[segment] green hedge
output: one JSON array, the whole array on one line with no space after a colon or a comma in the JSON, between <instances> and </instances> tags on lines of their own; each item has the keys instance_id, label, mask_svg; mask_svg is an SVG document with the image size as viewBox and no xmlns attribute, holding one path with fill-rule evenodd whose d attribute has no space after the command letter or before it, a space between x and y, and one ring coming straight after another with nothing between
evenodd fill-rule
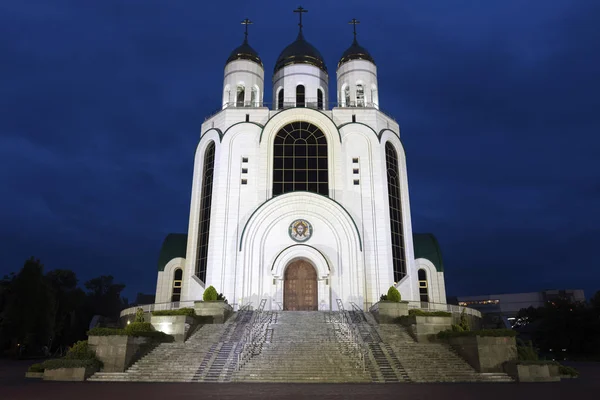
<instances>
[{"instance_id":1,"label":"green hedge","mask_svg":"<svg viewBox=\"0 0 600 400\"><path fill-rule=\"evenodd\" d=\"M559 373L562 375L568 375L574 377L580 376L579 375L579 373L575 368L571 367L562 365L559 365Z\"/></svg>"},{"instance_id":2,"label":"green hedge","mask_svg":"<svg viewBox=\"0 0 600 400\"><path fill-rule=\"evenodd\" d=\"M471 336L490 337L513 337L517 336L517 332L513 330L509 329L485 329L487 330L467 331L456 331L448 330L442 331L437 334L437 338L442 339L447 339L455 337L467 337Z\"/></svg>"},{"instance_id":3,"label":"green hedge","mask_svg":"<svg viewBox=\"0 0 600 400\"><path fill-rule=\"evenodd\" d=\"M203 300L206 301L216 301L218 296L218 294L215 288L211 285L204 291L203 296Z\"/></svg>"},{"instance_id":4,"label":"green hedge","mask_svg":"<svg viewBox=\"0 0 600 400\"><path fill-rule=\"evenodd\" d=\"M409 316L435 316L446 317L450 317L453 315L449 312L439 311L431 311L431 312L418 309L413 309L409 310Z\"/></svg>"},{"instance_id":5,"label":"green hedge","mask_svg":"<svg viewBox=\"0 0 600 400\"><path fill-rule=\"evenodd\" d=\"M88 340L84 341L79 341L75 343L72 347L70 347L67 353L64 357L65 359L78 360L86 360L95 358L95 352L90 349L88 345Z\"/></svg>"},{"instance_id":6,"label":"green hedge","mask_svg":"<svg viewBox=\"0 0 600 400\"><path fill-rule=\"evenodd\" d=\"M171 310L153 311L152 314L154 316L178 316L183 315L191 317L195 317L196 315L195 310L192 308L182 308L180 309L175 310Z\"/></svg>"},{"instance_id":7,"label":"green hedge","mask_svg":"<svg viewBox=\"0 0 600 400\"><path fill-rule=\"evenodd\" d=\"M90 336L112 336L116 335L119 336L123 336L127 335L125 329L111 328L99 327L95 327L88 331L87 330L87 335Z\"/></svg>"},{"instance_id":8,"label":"green hedge","mask_svg":"<svg viewBox=\"0 0 600 400\"><path fill-rule=\"evenodd\" d=\"M49 370L63 368L70 368L91 367L99 369L103 366L102 362L94 358L92 359L87 359L83 360L79 359L70 359L62 358L60 359L52 359L44 361L39 368L43 368L43 370Z\"/></svg>"},{"instance_id":9,"label":"green hedge","mask_svg":"<svg viewBox=\"0 0 600 400\"><path fill-rule=\"evenodd\" d=\"M126 329L104 328L96 327L87 332L88 336L110 336L117 335L121 336L144 337L150 338L156 341L169 343L174 341L174 337L159 331L155 331L150 323L140 322L134 322L127 325Z\"/></svg>"},{"instance_id":10,"label":"green hedge","mask_svg":"<svg viewBox=\"0 0 600 400\"><path fill-rule=\"evenodd\" d=\"M40 372L44 372L44 368L42 363L37 363L32 365L28 368L28 372L33 372L37 373Z\"/></svg>"},{"instance_id":11,"label":"green hedge","mask_svg":"<svg viewBox=\"0 0 600 400\"><path fill-rule=\"evenodd\" d=\"M388 289L387 297L387 301L395 302L399 302L401 301L401 297L400 293L397 289L396 287L392 286Z\"/></svg>"}]
</instances>

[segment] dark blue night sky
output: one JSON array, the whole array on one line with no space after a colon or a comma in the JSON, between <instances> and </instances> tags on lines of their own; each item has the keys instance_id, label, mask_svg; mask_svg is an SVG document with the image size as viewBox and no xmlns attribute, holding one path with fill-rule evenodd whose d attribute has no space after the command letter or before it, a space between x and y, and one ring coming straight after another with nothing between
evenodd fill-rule
<instances>
[{"instance_id":1,"label":"dark blue night sky","mask_svg":"<svg viewBox=\"0 0 600 400\"><path fill-rule=\"evenodd\" d=\"M304 19L305 37L324 54L330 74L331 93L334 97L336 63L353 38L349 19L360 19L358 41L370 51L378 65L381 109L398 119L407 156L414 231L435 233L445 258L448 295L460 295L541 290L545 288L584 288L588 297L600 288L600 211L600 2L568 0L437 1L406 1L302 1L309 12ZM114 0L0 0L0 250L0 274L19 270L28 256L39 257L48 269L75 269L81 281L106 273L127 285L126 296L133 300L137 292L154 293L158 252L166 233L187 231L193 161L202 121L220 107L224 63L231 50L243 41L242 18L251 18L250 42L265 62L265 101L271 102L271 76L278 53L297 36L296 1Z\"/></svg>"}]
</instances>

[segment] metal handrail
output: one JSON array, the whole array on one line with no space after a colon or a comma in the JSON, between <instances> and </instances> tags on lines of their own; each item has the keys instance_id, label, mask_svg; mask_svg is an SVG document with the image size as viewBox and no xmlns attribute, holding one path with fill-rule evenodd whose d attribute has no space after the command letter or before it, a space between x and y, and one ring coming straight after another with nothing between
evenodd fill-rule
<instances>
[{"instance_id":1,"label":"metal handrail","mask_svg":"<svg viewBox=\"0 0 600 400\"><path fill-rule=\"evenodd\" d=\"M272 320L273 312L269 311L265 312L264 309L266 303L266 299L262 299L258 308L255 312L240 341L242 348L237 357L238 359L236 369L240 370L245 363L253 356L259 354L263 344L266 341L267 329Z\"/></svg>"},{"instance_id":2,"label":"metal handrail","mask_svg":"<svg viewBox=\"0 0 600 400\"><path fill-rule=\"evenodd\" d=\"M351 351L358 355L358 365L363 368L363 372L366 371L366 356L368 352L366 345L356 324L350 322L351 318L348 317L348 313L345 309L341 300L342 299L336 299L338 306L338 312L340 316L339 320L334 322L338 324L338 331L342 338L340 342L347 345Z\"/></svg>"}]
</instances>

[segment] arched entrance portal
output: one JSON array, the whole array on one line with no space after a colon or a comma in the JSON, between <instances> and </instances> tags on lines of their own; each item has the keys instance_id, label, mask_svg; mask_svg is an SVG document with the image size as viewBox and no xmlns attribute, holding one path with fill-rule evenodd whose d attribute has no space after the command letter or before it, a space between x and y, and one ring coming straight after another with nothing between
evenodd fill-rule
<instances>
[{"instance_id":1,"label":"arched entrance portal","mask_svg":"<svg viewBox=\"0 0 600 400\"><path fill-rule=\"evenodd\" d=\"M291 262L286 268L284 280L284 310L293 311L314 311L318 310L317 281L317 274L315 268L306 260L301 259Z\"/></svg>"}]
</instances>

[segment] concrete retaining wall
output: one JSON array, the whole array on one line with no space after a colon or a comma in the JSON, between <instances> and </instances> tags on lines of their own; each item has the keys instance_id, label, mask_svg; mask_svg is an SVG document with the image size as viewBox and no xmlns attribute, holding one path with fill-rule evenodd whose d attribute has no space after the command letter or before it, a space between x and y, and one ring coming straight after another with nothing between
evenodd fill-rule
<instances>
[{"instance_id":1,"label":"concrete retaining wall","mask_svg":"<svg viewBox=\"0 0 600 400\"><path fill-rule=\"evenodd\" d=\"M434 335L441 331L447 330L451 328L452 318L451 316L443 317L445 316L410 316L402 318L402 324L407 327L410 333L417 342L429 342L429 336Z\"/></svg>"},{"instance_id":2,"label":"concrete retaining wall","mask_svg":"<svg viewBox=\"0 0 600 400\"><path fill-rule=\"evenodd\" d=\"M212 317L213 321L212 322L216 324L220 324L224 323L227 318L231 315L233 311L232 307L223 301L199 301L194 303L194 307L196 315L204 317Z\"/></svg>"},{"instance_id":3,"label":"concrete retaining wall","mask_svg":"<svg viewBox=\"0 0 600 400\"><path fill-rule=\"evenodd\" d=\"M62 368L49 370L45 370L43 374L43 380L56 381L84 381L96 372L96 368L90 368L92 367L85 368L81 367L79 368Z\"/></svg>"},{"instance_id":4,"label":"concrete retaining wall","mask_svg":"<svg viewBox=\"0 0 600 400\"><path fill-rule=\"evenodd\" d=\"M371 307L369 311L370 311L379 324L388 324L397 323L396 319L399 317L408 315L408 302L404 301L397 302L381 301Z\"/></svg>"},{"instance_id":5,"label":"concrete retaining wall","mask_svg":"<svg viewBox=\"0 0 600 400\"><path fill-rule=\"evenodd\" d=\"M89 336L88 341L89 348L96 352L96 357L104 363L103 372L124 372L134 361L137 354L140 350L142 346L148 343L149 339L141 337L119 336Z\"/></svg>"},{"instance_id":6,"label":"concrete retaining wall","mask_svg":"<svg viewBox=\"0 0 600 400\"><path fill-rule=\"evenodd\" d=\"M176 342L184 342L192 331L195 324L195 318L183 315L171 316L155 316L153 315L150 321L155 330L174 336Z\"/></svg>"},{"instance_id":7,"label":"concrete retaining wall","mask_svg":"<svg viewBox=\"0 0 600 400\"><path fill-rule=\"evenodd\" d=\"M558 374L558 366L546 365L520 365L515 362L510 362L505 364L506 373L515 379L519 382L553 382L560 381L560 377Z\"/></svg>"},{"instance_id":8,"label":"concrete retaining wall","mask_svg":"<svg viewBox=\"0 0 600 400\"><path fill-rule=\"evenodd\" d=\"M507 362L516 360L517 356L516 341L514 337L490 337L468 336L466 337L460 337L450 338L449 342L453 349L473 367L477 372L504 372L503 365Z\"/></svg>"}]
</instances>

